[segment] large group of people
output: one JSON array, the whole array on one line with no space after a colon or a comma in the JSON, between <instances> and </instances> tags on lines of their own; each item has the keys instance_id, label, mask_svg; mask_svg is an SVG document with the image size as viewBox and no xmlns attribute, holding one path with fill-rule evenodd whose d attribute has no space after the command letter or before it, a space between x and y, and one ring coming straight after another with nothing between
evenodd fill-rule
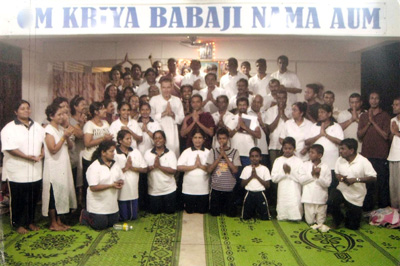
<instances>
[{"instance_id":1,"label":"large group of people","mask_svg":"<svg viewBox=\"0 0 400 266\"><path fill-rule=\"evenodd\" d=\"M22 234L39 229L35 222L35 209L38 201L42 199L42 215L50 217L49 229L59 231L68 230L69 226L61 220L72 209L82 208L79 222L99 230L109 227L117 222L138 219L140 210L146 210L154 214L163 213L171 214L182 208L188 213L209 213L215 216L223 214L231 217L271 219L270 205L276 206L277 220L299 221L303 219L315 229L329 230L325 223L328 211L333 217L332 227L339 227L343 221L349 229L359 228L363 211L390 206L400 208L400 97L393 100L394 118L381 109L379 92L369 94L369 109L364 111L360 93L352 93L349 98L349 109L340 111L334 106L335 94L331 91L325 91L321 84L306 84L304 91L296 74L288 70L289 61L286 56L279 56L277 62L279 70L267 75L267 61L261 58L255 62L256 75L250 76L250 62L243 62L239 71L238 61L234 58L227 59L225 72L218 83L217 72L211 67L201 72L201 62L195 59L191 61L189 70L183 77L174 58L168 59L168 73L161 73L162 64L159 60L143 73L138 63L127 69L118 64L111 69L103 101L89 103L79 95L71 99L57 97L46 109L47 122L41 125L30 118L31 112L30 103L24 100L15 104L15 120L7 124L1 131L2 150L4 154L3 179L8 181L11 200L11 224ZM347 210L343 215L342 202Z\"/></svg>"}]
</instances>

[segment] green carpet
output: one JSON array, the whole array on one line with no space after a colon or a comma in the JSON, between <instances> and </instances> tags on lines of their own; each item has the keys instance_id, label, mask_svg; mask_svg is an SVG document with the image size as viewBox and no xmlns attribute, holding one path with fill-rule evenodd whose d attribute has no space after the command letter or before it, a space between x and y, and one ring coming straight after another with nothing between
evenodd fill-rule
<instances>
[{"instance_id":1,"label":"green carpet","mask_svg":"<svg viewBox=\"0 0 400 266\"><path fill-rule=\"evenodd\" d=\"M11 230L9 223L9 215L2 217L5 261L6 265L33 265L37 266L46 265L93 265L100 266L105 265L109 266L114 265L178 265L181 231L182 213L168 215L164 214L154 215L143 213L138 220L128 223L133 226L133 230L127 232L111 229L96 231L85 226L75 225L70 230L63 232L55 232L45 229L47 225L46 221L38 222L42 230L24 235L19 235Z\"/></svg>"},{"instance_id":2,"label":"green carpet","mask_svg":"<svg viewBox=\"0 0 400 266\"><path fill-rule=\"evenodd\" d=\"M205 214L204 221L207 265L211 266L234 265L299 265L317 266L326 265L399 265L400 245L400 230L374 227L364 223L361 229L356 231L345 229L332 230L326 234L310 229L305 222L279 222L275 220L269 221L252 220L244 221L238 218L230 218L225 216L217 217Z\"/></svg>"}]
</instances>

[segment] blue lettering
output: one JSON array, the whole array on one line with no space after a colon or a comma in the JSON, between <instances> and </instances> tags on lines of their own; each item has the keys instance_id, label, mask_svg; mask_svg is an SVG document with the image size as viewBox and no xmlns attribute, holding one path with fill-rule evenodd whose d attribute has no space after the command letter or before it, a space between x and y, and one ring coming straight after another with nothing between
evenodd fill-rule
<instances>
[{"instance_id":1,"label":"blue lettering","mask_svg":"<svg viewBox=\"0 0 400 266\"><path fill-rule=\"evenodd\" d=\"M360 17L359 12L360 14L360 10L359 8L355 9L357 10L357 17L355 20L355 16L354 12L355 8L348 8L348 27L352 29L354 29L359 28L360 22Z\"/></svg>"},{"instance_id":2,"label":"blue lettering","mask_svg":"<svg viewBox=\"0 0 400 266\"><path fill-rule=\"evenodd\" d=\"M213 28L219 28L220 26L217 12L216 7L209 7L209 8L206 21L205 28L209 28L209 24L211 23L213 24Z\"/></svg>"},{"instance_id":3,"label":"blue lettering","mask_svg":"<svg viewBox=\"0 0 400 266\"><path fill-rule=\"evenodd\" d=\"M97 14L97 10L96 9L92 7L88 8L89 7L83 7L82 10L82 28L88 28L89 22L90 20L91 28L96 27L97 22L95 18ZM91 14L89 16L89 9Z\"/></svg>"},{"instance_id":4,"label":"blue lettering","mask_svg":"<svg viewBox=\"0 0 400 266\"><path fill-rule=\"evenodd\" d=\"M379 24L379 16L380 8L373 8L372 15L370 12L368 8L363 8L363 29L366 29L366 23L371 24L371 21L373 21L373 25L372 28L375 29L381 29L380 25Z\"/></svg>"},{"instance_id":5,"label":"blue lettering","mask_svg":"<svg viewBox=\"0 0 400 266\"><path fill-rule=\"evenodd\" d=\"M129 26L129 24L131 24L131 28L139 28L138 20L137 16L136 9L135 7L128 7L128 12L125 25L125 28L128 28Z\"/></svg>"},{"instance_id":6,"label":"blue lettering","mask_svg":"<svg viewBox=\"0 0 400 266\"><path fill-rule=\"evenodd\" d=\"M232 7L223 7L224 19L224 25L223 29L220 30L223 31L227 30L230 26L230 8Z\"/></svg>"},{"instance_id":7,"label":"blue lettering","mask_svg":"<svg viewBox=\"0 0 400 266\"><path fill-rule=\"evenodd\" d=\"M120 21L121 16L124 9L124 7L122 7L120 8L120 12L117 11L117 7L110 7L110 9L112 12L113 13L114 25L113 27L116 28L121 28Z\"/></svg>"},{"instance_id":8,"label":"blue lettering","mask_svg":"<svg viewBox=\"0 0 400 266\"><path fill-rule=\"evenodd\" d=\"M46 28L52 28L52 8L46 8L46 10L43 14L43 10L40 8L36 8L36 28L39 28L39 20L40 22L40 23L44 23L46 20L45 27Z\"/></svg>"},{"instance_id":9,"label":"blue lettering","mask_svg":"<svg viewBox=\"0 0 400 266\"><path fill-rule=\"evenodd\" d=\"M241 23L241 11L240 13L241 7L237 6L238 7L233 7L234 11L234 20L233 18L234 23L233 28L241 28L240 21Z\"/></svg>"},{"instance_id":10,"label":"blue lettering","mask_svg":"<svg viewBox=\"0 0 400 266\"><path fill-rule=\"evenodd\" d=\"M271 7L271 16L270 25L269 23L268 28L271 28L272 24L273 24L274 27L276 27L280 25L280 22L278 16L279 18L278 14L279 16L280 11L279 7Z\"/></svg>"},{"instance_id":11,"label":"blue lettering","mask_svg":"<svg viewBox=\"0 0 400 266\"><path fill-rule=\"evenodd\" d=\"M64 10L64 21L63 28L70 28L70 23L72 24L72 28L78 28L78 24L75 15L75 13L77 9L78 8L74 7L72 12L70 12L71 7L70 9L69 7L67 8L63 8Z\"/></svg>"},{"instance_id":12,"label":"blue lettering","mask_svg":"<svg viewBox=\"0 0 400 266\"><path fill-rule=\"evenodd\" d=\"M262 28L265 28L265 23L266 19L265 14L266 7L262 7L262 15L260 12L258 8L256 7L252 7L253 11L253 24L252 28L257 28L256 23L256 18Z\"/></svg>"},{"instance_id":13,"label":"blue lettering","mask_svg":"<svg viewBox=\"0 0 400 266\"><path fill-rule=\"evenodd\" d=\"M171 22L170 20L169 28L173 28L173 24L176 24L177 29L178 28L182 28L184 27L180 7L172 7Z\"/></svg>"},{"instance_id":14,"label":"blue lettering","mask_svg":"<svg viewBox=\"0 0 400 266\"><path fill-rule=\"evenodd\" d=\"M315 7L311 7L309 8L309 12L308 14L305 28L310 28L310 24L312 24L312 28L320 28L319 22L318 15L317 11Z\"/></svg>"},{"instance_id":15,"label":"blue lettering","mask_svg":"<svg viewBox=\"0 0 400 266\"><path fill-rule=\"evenodd\" d=\"M287 16L286 17L286 27L288 28L290 27L289 23L290 24L295 22L296 19L296 28L303 28L303 7L300 7L296 8L296 12L294 14L291 7L286 7Z\"/></svg>"},{"instance_id":16,"label":"blue lettering","mask_svg":"<svg viewBox=\"0 0 400 266\"><path fill-rule=\"evenodd\" d=\"M101 15L100 18L100 23L102 24L106 24L107 18L107 16L105 15ZM109 8L107 7L100 7L99 9L102 11L105 11Z\"/></svg>"},{"instance_id":17,"label":"blue lettering","mask_svg":"<svg viewBox=\"0 0 400 266\"><path fill-rule=\"evenodd\" d=\"M330 28L333 29L337 27L339 29L344 29L345 27L343 16L343 14L341 8L334 8L334 12L332 21L331 26Z\"/></svg>"},{"instance_id":18,"label":"blue lettering","mask_svg":"<svg viewBox=\"0 0 400 266\"><path fill-rule=\"evenodd\" d=\"M186 7L187 11L187 26L188 28L199 27L203 24L203 20L200 16L202 13L202 9L198 7ZM194 24L194 19L197 22L195 23ZM197 12L194 12L195 11Z\"/></svg>"},{"instance_id":19,"label":"blue lettering","mask_svg":"<svg viewBox=\"0 0 400 266\"><path fill-rule=\"evenodd\" d=\"M166 12L166 8L160 7L150 7L151 11L151 21L150 28L158 28L165 27L166 23L167 25L167 20L165 17Z\"/></svg>"}]
</instances>

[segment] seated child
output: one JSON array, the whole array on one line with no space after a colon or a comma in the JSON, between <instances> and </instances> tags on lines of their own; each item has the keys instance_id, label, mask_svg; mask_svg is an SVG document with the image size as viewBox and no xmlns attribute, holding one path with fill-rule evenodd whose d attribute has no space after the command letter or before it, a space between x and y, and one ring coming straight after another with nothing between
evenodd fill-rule
<instances>
[{"instance_id":1,"label":"seated child","mask_svg":"<svg viewBox=\"0 0 400 266\"><path fill-rule=\"evenodd\" d=\"M204 132L197 128L192 138L192 146L183 151L178 160L177 166L177 170L185 173L183 179L182 194L183 192L184 207L187 213L204 213L208 212L209 192L209 175L207 172L206 161L210 151L203 146L205 139Z\"/></svg>"},{"instance_id":2,"label":"seated child","mask_svg":"<svg viewBox=\"0 0 400 266\"><path fill-rule=\"evenodd\" d=\"M315 229L319 229L322 231L328 231L329 229L324 223L326 219L327 205L326 203L328 199L328 188L331 182L331 172L327 164L320 162L324 152L323 145L315 144L310 147L309 156L310 160L303 163L304 170L307 180L305 185L303 185L303 192L301 202L304 203L305 221Z\"/></svg>"},{"instance_id":3,"label":"seated child","mask_svg":"<svg viewBox=\"0 0 400 266\"><path fill-rule=\"evenodd\" d=\"M217 132L217 140L220 146L219 148L213 148L210 152L207 159L207 170L210 175L211 173L211 185L210 208L210 215L217 216L223 213L230 217L236 216L236 211L234 203L235 196L234 193L234 188L236 184L236 180L235 175L238 171L238 166L241 166L239 152L235 149L228 146L229 138L229 131L225 128L220 128Z\"/></svg>"},{"instance_id":4,"label":"seated child","mask_svg":"<svg viewBox=\"0 0 400 266\"><path fill-rule=\"evenodd\" d=\"M302 219L303 211L301 201L301 183L305 176L302 172L303 168L303 164L302 160L294 155L294 152L296 144L295 140L291 137L286 137L283 141L282 146L283 156L278 157L275 161L272 169L271 178L274 183L278 183L277 202L277 220L287 220L298 221Z\"/></svg>"},{"instance_id":5,"label":"seated child","mask_svg":"<svg viewBox=\"0 0 400 266\"><path fill-rule=\"evenodd\" d=\"M242 180L240 185L245 188L246 192L243 203L242 212L242 218L246 220L255 217L255 211L259 214L261 220L269 220L270 216L267 199L264 193L264 190L269 188L270 184L271 177L268 168L260 164L261 160L261 150L257 147L253 147L249 153L251 164L245 167L242 172L240 177Z\"/></svg>"}]
</instances>

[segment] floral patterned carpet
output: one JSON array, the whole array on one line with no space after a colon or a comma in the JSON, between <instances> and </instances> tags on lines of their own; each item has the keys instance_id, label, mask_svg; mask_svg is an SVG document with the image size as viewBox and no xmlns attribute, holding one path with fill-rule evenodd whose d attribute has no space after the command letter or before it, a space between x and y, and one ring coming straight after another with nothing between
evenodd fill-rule
<instances>
[{"instance_id":1,"label":"floral patterned carpet","mask_svg":"<svg viewBox=\"0 0 400 266\"><path fill-rule=\"evenodd\" d=\"M268 221L252 220L244 221L239 218L231 218L224 216L216 217L204 215L204 229L207 259L207 265L221 266L226 265L232 266L253 265L314 265L318 266L327 265L360 265L364 266L371 265L400 265L400 230L375 227L364 223L360 230L354 231L342 228L324 233L312 229L304 222L281 222L276 220Z\"/></svg>"},{"instance_id":2,"label":"floral patterned carpet","mask_svg":"<svg viewBox=\"0 0 400 266\"><path fill-rule=\"evenodd\" d=\"M134 227L132 231L118 231L111 229L100 231L93 230L85 226L75 225L66 232L54 232L47 229L47 221L42 220L39 224L42 229L36 232L31 232L25 235L19 235L9 227L9 215L2 215L0 227L3 231L0 248L1 252L0 265L32 265L36 266L49 265L94 265L98 266L125 265L178 265L179 255L182 213L168 215L164 214L154 215L143 213L138 220L128 223Z\"/></svg>"}]
</instances>

